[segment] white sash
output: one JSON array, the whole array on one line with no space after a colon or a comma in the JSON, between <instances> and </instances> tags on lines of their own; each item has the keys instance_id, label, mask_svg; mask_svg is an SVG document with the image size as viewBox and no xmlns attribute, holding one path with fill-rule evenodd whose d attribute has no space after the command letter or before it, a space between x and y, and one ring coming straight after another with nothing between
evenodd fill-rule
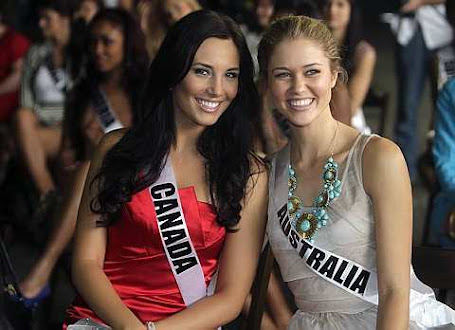
<instances>
[{"instance_id":1,"label":"white sash","mask_svg":"<svg viewBox=\"0 0 455 330\"><path fill-rule=\"evenodd\" d=\"M101 126L104 133L106 134L114 130L119 129L124 127L118 119L117 119L115 115L111 109L110 105L104 93L96 86L93 91L93 106L99 122Z\"/></svg>"},{"instance_id":2,"label":"white sash","mask_svg":"<svg viewBox=\"0 0 455 330\"><path fill-rule=\"evenodd\" d=\"M283 234L287 237L290 244L311 270L323 279L352 294L374 305L378 305L378 289L376 272L346 258L323 249L305 239L301 238L291 225L287 207L288 185L289 145L277 154L272 163L271 175L269 183L269 217L280 224ZM438 329L455 329L455 311L435 299L432 289L419 281L411 266L410 315L410 320L415 322L419 326L425 329L430 329L438 327Z\"/></svg>"},{"instance_id":3,"label":"white sash","mask_svg":"<svg viewBox=\"0 0 455 330\"><path fill-rule=\"evenodd\" d=\"M155 207L160 235L167 258L186 306L189 306L207 295L207 288L202 268L190 237L183 212L176 182L172 167L170 161L170 157L167 157L166 163L158 180L150 186L149 191Z\"/></svg>"}]
</instances>

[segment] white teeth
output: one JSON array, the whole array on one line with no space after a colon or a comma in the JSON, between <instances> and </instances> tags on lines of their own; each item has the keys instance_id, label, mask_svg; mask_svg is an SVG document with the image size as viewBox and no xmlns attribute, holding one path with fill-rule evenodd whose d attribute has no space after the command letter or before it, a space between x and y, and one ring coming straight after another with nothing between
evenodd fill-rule
<instances>
[{"instance_id":1,"label":"white teeth","mask_svg":"<svg viewBox=\"0 0 455 330\"><path fill-rule=\"evenodd\" d=\"M306 98L302 99L294 99L289 101L289 104L294 107L298 107L307 106L311 104L313 100L313 98Z\"/></svg>"},{"instance_id":2,"label":"white teeth","mask_svg":"<svg viewBox=\"0 0 455 330\"><path fill-rule=\"evenodd\" d=\"M222 102L217 102L209 101L201 99L197 99L197 101L200 105L204 107L204 108L213 109L217 108L220 104Z\"/></svg>"}]
</instances>

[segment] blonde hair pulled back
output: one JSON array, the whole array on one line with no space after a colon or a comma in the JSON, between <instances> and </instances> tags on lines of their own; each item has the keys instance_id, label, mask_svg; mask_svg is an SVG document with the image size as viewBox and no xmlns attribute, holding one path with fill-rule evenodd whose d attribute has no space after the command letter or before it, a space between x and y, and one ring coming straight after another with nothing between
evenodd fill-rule
<instances>
[{"instance_id":1,"label":"blonde hair pulled back","mask_svg":"<svg viewBox=\"0 0 455 330\"><path fill-rule=\"evenodd\" d=\"M263 79L267 77L267 72L270 59L275 47L281 42L288 39L295 39L304 38L315 42L321 46L325 54L330 61L331 68L334 72L338 72L338 78L337 82L343 83L347 81L347 74L345 70L341 65L341 57L339 48L336 41L328 27L321 21L305 16L294 16L292 15L279 18L274 21L263 36L258 48L258 58L260 69L260 75Z\"/></svg>"}]
</instances>

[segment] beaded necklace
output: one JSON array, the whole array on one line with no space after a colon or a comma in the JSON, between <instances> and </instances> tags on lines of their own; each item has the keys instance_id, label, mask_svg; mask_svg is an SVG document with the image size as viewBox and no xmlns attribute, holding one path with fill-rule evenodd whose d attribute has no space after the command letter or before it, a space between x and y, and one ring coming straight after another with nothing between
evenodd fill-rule
<instances>
[{"instance_id":1,"label":"beaded necklace","mask_svg":"<svg viewBox=\"0 0 455 330\"><path fill-rule=\"evenodd\" d=\"M291 224L301 237L309 240L313 243L316 232L328 223L329 217L327 210L328 205L335 199L340 196L341 190L341 181L338 177L338 164L333 158L334 146L338 130L338 122L330 148L330 155L323 167L323 172L322 176L323 186L322 190L319 195L315 198L311 207L305 207L301 199L297 196L294 193L298 183L296 174L290 162L289 167L289 173L288 186L289 190L288 197L288 208Z\"/></svg>"}]
</instances>

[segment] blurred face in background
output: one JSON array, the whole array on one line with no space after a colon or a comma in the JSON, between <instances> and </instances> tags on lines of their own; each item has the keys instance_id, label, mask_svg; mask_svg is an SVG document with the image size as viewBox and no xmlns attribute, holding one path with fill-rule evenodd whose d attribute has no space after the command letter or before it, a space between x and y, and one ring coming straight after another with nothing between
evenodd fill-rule
<instances>
[{"instance_id":1,"label":"blurred face in background","mask_svg":"<svg viewBox=\"0 0 455 330\"><path fill-rule=\"evenodd\" d=\"M118 0L118 7L125 10L129 12L133 11L134 7L134 0Z\"/></svg>"},{"instance_id":2,"label":"blurred face in background","mask_svg":"<svg viewBox=\"0 0 455 330\"><path fill-rule=\"evenodd\" d=\"M328 25L332 30L337 29L335 30L346 29L348 25L350 20L351 10L351 4L349 0L330 0L327 4L324 9L324 14Z\"/></svg>"},{"instance_id":3,"label":"blurred face in background","mask_svg":"<svg viewBox=\"0 0 455 330\"><path fill-rule=\"evenodd\" d=\"M168 21L171 25L179 20L193 11L189 3L184 0L165 0L164 3L164 9L166 13Z\"/></svg>"},{"instance_id":4,"label":"blurred face in background","mask_svg":"<svg viewBox=\"0 0 455 330\"><path fill-rule=\"evenodd\" d=\"M92 28L91 35L91 49L92 55L95 61L95 64L98 70L103 73L108 73L120 68L123 64L124 58L124 34L122 28L119 26L115 25L108 21L100 21Z\"/></svg>"},{"instance_id":5,"label":"blurred face in background","mask_svg":"<svg viewBox=\"0 0 455 330\"><path fill-rule=\"evenodd\" d=\"M39 25L42 31L43 35L46 39L50 39L55 38L60 35L63 31L67 31L69 24L69 18L61 15L56 11L52 9L42 9L39 13Z\"/></svg>"},{"instance_id":6,"label":"blurred face in background","mask_svg":"<svg viewBox=\"0 0 455 330\"><path fill-rule=\"evenodd\" d=\"M81 18L87 23L89 23L95 15L99 9L97 4L96 1L92 0L85 0L81 2L80 7L76 13L75 14L75 18Z\"/></svg>"},{"instance_id":7,"label":"blurred face in background","mask_svg":"<svg viewBox=\"0 0 455 330\"><path fill-rule=\"evenodd\" d=\"M261 27L265 28L270 24L272 17L274 13L274 6L272 1L270 0L258 0L257 2L256 11L256 15L258 22Z\"/></svg>"}]
</instances>

